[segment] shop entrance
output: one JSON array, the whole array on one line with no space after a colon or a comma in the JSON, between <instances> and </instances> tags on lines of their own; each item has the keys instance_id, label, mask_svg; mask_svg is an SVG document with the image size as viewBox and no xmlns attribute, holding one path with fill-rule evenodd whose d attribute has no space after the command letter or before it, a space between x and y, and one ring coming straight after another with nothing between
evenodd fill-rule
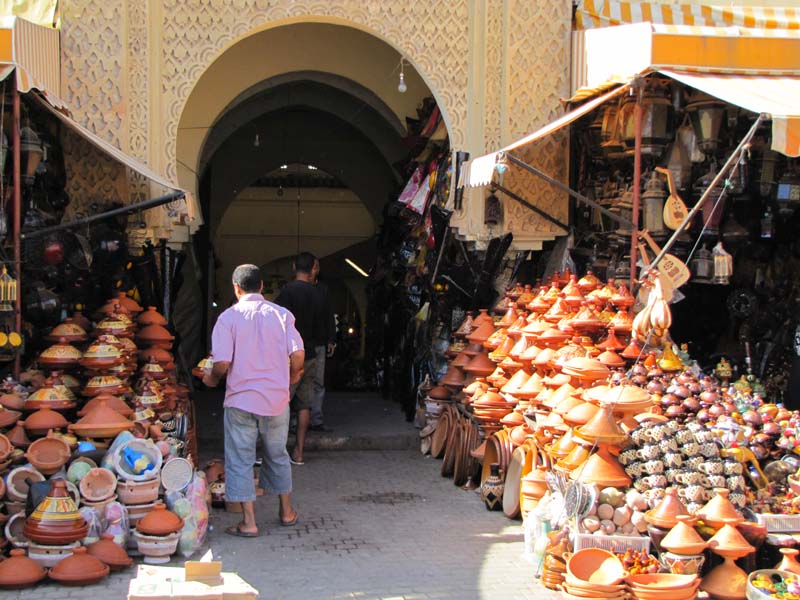
<instances>
[{"instance_id":1,"label":"shop entrance","mask_svg":"<svg viewBox=\"0 0 800 600\"><path fill-rule=\"evenodd\" d=\"M383 226L387 205L396 199L408 177L414 126L423 116L418 109L435 104L434 95L410 60L381 39L355 28L325 23L294 23L254 33L231 46L199 77L182 114L177 136L179 169L195 174L205 224L194 239L204 311L197 311L198 348L205 352L216 316L234 301L229 278L234 266L248 261L262 267L268 297L276 295L281 285L291 279L291 261L298 251L310 251L321 259L321 278L331 290L338 323L336 367L327 379L333 390L377 389L379 378L374 348L370 348L368 275L377 258L377 237ZM399 89L401 71L405 90ZM446 121L445 107L438 107Z\"/></svg>"}]
</instances>

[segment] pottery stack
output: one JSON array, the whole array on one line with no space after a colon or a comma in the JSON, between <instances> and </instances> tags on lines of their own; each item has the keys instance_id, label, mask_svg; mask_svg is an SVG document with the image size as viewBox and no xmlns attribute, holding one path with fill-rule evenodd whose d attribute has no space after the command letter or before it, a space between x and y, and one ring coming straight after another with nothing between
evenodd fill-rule
<instances>
[{"instance_id":1,"label":"pottery stack","mask_svg":"<svg viewBox=\"0 0 800 600\"><path fill-rule=\"evenodd\" d=\"M45 339L50 343L37 357L38 369L30 368L22 374L20 383L8 378L0 384L0 494L9 515L0 513L0 525L5 524L5 541L20 549L28 547L28 558L18 551L0 565L20 564L20 575L0 567L0 586L29 586L42 578L42 571L25 567L34 564L51 571L51 578L65 585L87 585L105 576L110 568L123 568L132 563L123 544L127 539L134 549L162 560L175 550L184 522L157 503L161 489L181 491L194 476L194 466L180 456L196 452L188 388L179 382L171 350L173 337L166 328L167 322L152 306L145 312L135 301L120 293L93 313L91 321L78 312L52 329ZM135 527L157 510L161 519L170 514L168 531L155 526ZM27 517L24 510L29 497L29 483L34 485L35 510ZM121 527L128 521L130 532Z\"/></svg>"}]
</instances>

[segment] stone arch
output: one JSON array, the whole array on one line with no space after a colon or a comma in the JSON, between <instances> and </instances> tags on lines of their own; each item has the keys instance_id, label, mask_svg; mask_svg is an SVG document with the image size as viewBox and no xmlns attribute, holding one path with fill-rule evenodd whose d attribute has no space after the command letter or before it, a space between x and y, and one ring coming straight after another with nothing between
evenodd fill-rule
<instances>
[{"instance_id":1,"label":"stone arch","mask_svg":"<svg viewBox=\"0 0 800 600\"><path fill-rule=\"evenodd\" d=\"M468 1L399 3L392 0L319 2L315 0L298 0L290 4L274 3L263 0L216 0L212 3L217 11L213 18L200 5L200 0L194 0L195 8L176 1L165 3L162 14L163 35L161 85L164 95L162 160L167 176L177 180L177 151L178 125L196 83L216 60L240 41L266 30L301 23L325 23L358 29L381 40L399 52L417 71L434 94L455 148L463 145L466 125L469 43L467 27L463 27L469 16Z\"/></svg>"}]
</instances>

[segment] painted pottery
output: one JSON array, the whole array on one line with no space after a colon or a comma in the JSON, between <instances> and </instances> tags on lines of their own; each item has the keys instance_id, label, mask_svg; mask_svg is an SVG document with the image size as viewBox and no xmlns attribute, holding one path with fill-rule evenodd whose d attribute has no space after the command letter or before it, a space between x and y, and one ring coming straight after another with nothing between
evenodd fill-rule
<instances>
[{"instance_id":1,"label":"painted pottery","mask_svg":"<svg viewBox=\"0 0 800 600\"><path fill-rule=\"evenodd\" d=\"M152 511L136 524L137 531L143 534L153 536L165 536L181 530L184 524L183 520L172 512L168 510L163 503L156 503Z\"/></svg>"},{"instance_id":2,"label":"painted pottery","mask_svg":"<svg viewBox=\"0 0 800 600\"><path fill-rule=\"evenodd\" d=\"M71 586L80 586L91 585L100 581L109 574L109 566L90 554L85 546L74 549L72 555L63 560L50 570L49 577L62 585Z\"/></svg>"},{"instance_id":3,"label":"painted pottery","mask_svg":"<svg viewBox=\"0 0 800 600\"><path fill-rule=\"evenodd\" d=\"M45 578L47 574L47 570L31 559L26 556L25 550L21 549L13 549L10 553L10 557L4 561L0 562L0 588L5 589L20 589L32 586Z\"/></svg>"},{"instance_id":4,"label":"painted pottery","mask_svg":"<svg viewBox=\"0 0 800 600\"><path fill-rule=\"evenodd\" d=\"M38 361L41 366L53 368L54 367L72 367L77 365L82 357L82 352L67 342L65 338L60 338L58 342L49 347L39 355Z\"/></svg>"},{"instance_id":5,"label":"painted pottery","mask_svg":"<svg viewBox=\"0 0 800 600\"><path fill-rule=\"evenodd\" d=\"M98 369L109 368L118 365L123 361L123 357L119 348L112 344L113 336L101 335L98 340L87 349L80 361L81 366L90 369Z\"/></svg>"},{"instance_id":6,"label":"painted pottery","mask_svg":"<svg viewBox=\"0 0 800 600\"><path fill-rule=\"evenodd\" d=\"M103 533L99 541L95 542L87 547L88 554L95 557L108 566L112 571L121 570L131 565L134 561L128 555L124 548L115 542L113 534L107 533Z\"/></svg>"},{"instance_id":7,"label":"painted pottery","mask_svg":"<svg viewBox=\"0 0 800 600\"><path fill-rule=\"evenodd\" d=\"M490 465L490 474L481 485L480 492L482 498L488 510L500 510L502 507L502 502L504 487L504 482L500 472L500 466L497 462Z\"/></svg>"},{"instance_id":8,"label":"painted pottery","mask_svg":"<svg viewBox=\"0 0 800 600\"><path fill-rule=\"evenodd\" d=\"M44 544L65 544L83 539L88 531L88 525L78 511L76 504L69 494L64 480L53 480L47 496L36 508L26 520L24 529L24 533L30 540Z\"/></svg>"},{"instance_id":9,"label":"painted pottery","mask_svg":"<svg viewBox=\"0 0 800 600\"><path fill-rule=\"evenodd\" d=\"M49 341L61 343L62 341L70 344L84 342L88 340L89 336L84 328L72 318L67 318L60 324L53 328L49 334L44 338Z\"/></svg>"},{"instance_id":10,"label":"painted pottery","mask_svg":"<svg viewBox=\"0 0 800 600\"><path fill-rule=\"evenodd\" d=\"M675 574L687 574L685 575L699 574L705 562L705 554L693 555L685 555L668 552L662 552L659 557L659 561L662 567L670 573Z\"/></svg>"},{"instance_id":11,"label":"painted pottery","mask_svg":"<svg viewBox=\"0 0 800 600\"><path fill-rule=\"evenodd\" d=\"M116 395L122 393L125 388L125 384L120 378L105 371L103 374L97 375L91 378L81 392L85 396L92 397L104 394Z\"/></svg>"},{"instance_id":12,"label":"painted pottery","mask_svg":"<svg viewBox=\"0 0 800 600\"><path fill-rule=\"evenodd\" d=\"M24 410L29 411L33 411L38 410L46 406L57 411L70 409L75 406L75 401L69 396L73 393L61 384L60 380L50 377L41 388L29 395L25 402ZM58 382L59 388L55 387Z\"/></svg>"}]
</instances>

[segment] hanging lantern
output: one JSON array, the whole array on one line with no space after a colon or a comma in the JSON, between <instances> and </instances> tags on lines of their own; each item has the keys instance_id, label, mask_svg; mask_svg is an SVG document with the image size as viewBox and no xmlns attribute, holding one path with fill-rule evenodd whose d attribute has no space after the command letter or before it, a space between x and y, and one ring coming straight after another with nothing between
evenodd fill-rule
<instances>
[{"instance_id":1,"label":"hanging lantern","mask_svg":"<svg viewBox=\"0 0 800 600\"><path fill-rule=\"evenodd\" d=\"M702 218L705 225L704 235L709 235L714 236L718 235L721 219L725 206L725 198L720 199L725 187L721 184L716 186L711 190L702 207ZM702 196L708 187L709 188L716 175L713 163L708 172L696 181L693 186L693 193L698 201Z\"/></svg>"},{"instance_id":2,"label":"hanging lantern","mask_svg":"<svg viewBox=\"0 0 800 600\"><path fill-rule=\"evenodd\" d=\"M714 283L727 286L730 282L730 278L733 274L733 257L722 247L722 242L718 242L714 247L712 252L714 264Z\"/></svg>"},{"instance_id":3,"label":"hanging lantern","mask_svg":"<svg viewBox=\"0 0 800 600\"><path fill-rule=\"evenodd\" d=\"M5 311L13 310L17 297L17 281L7 273L7 268L4 264L0 270L0 310Z\"/></svg>"},{"instance_id":4,"label":"hanging lantern","mask_svg":"<svg viewBox=\"0 0 800 600\"><path fill-rule=\"evenodd\" d=\"M648 230L653 237L657 237L662 236L666 233L663 218L663 207L667 194L660 179L654 170L646 184L646 189L642 196L643 208L643 220L644 228Z\"/></svg>"},{"instance_id":5,"label":"hanging lantern","mask_svg":"<svg viewBox=\"0 0 800 600\"><path fill-rule=\"evenodd\" d=\"M698 146L702 152L708 155L713 155L719 148L721 142L720 137L721 128L726 116L726 104L714 97L707 94L698 92L691 100L685 109L689 117L696 136Z\"/></svg>"},{"instance_id":6,"label":"hanging lantern","mask_svg":"<svg viewBox=\"0 0 800 600\"><path fill-rule=\"evenodd\" d=\"M601 132L601 137L602 141L601 146L603 154L606 160L618 160L625 157L625 149L620 139L620 109L619 104L608 105L603 114L603 122Z\"/></svg>"},{"instance_id":7,"label":"hanging lantern","mask_svg":"<svg viewBox=\"0 0 800 600\"><path fill-rule=\"evenodd\" d=\"M600 110L595 112L595 117L586 129L588 136L587 142L589 146L590 153L593 159L603 159L602 145L602 133L604 118L604 112Z\"/></svg>"},{"instance_id":8,"label":"hanging lantern","mask_svg":"<svg viewBox=\"0 0 800 600\"><path fill-rule=\"evenodd\" d=\"M695 254L689 265L691 270L694 282L699 283L711 283L714 275L714 263L712 254L704 244Z\"/></svg>"},{"instance_id":9,"label":"hanging lantern","mask_svg":"<svg viewBox=\"0 0 800 600\"><path fill-rule=\"evenodd\" d=\"M673 136L673 120L674 110L669 92L669 80L654 78L650 78L645 81L645 87L641 101L642 118L641 129L641 153L648 155L661 155ZM621 136L627 155L632 155L635 149L635 109L637 98L635 94L624 99L621 110Z\"/></svg>"},{"instance_id":10,"label":"hanging lantern","mask_svg":"<svg viewBox=\"0 0 800 600\"><path fill-rule=\"evenodd\" d=\"M771 197L777 183L776 170L776 165L778 158L778 153L770 149L767 144L762 151L759 178L759 193L763 198L767 198Z\"/></svg>"},{"instance_id":11,"label":"hanging lantern","mask_svg":"<svg viewBox=\"0 0 800 600\"><path fill-rule=\"evenodd\" d=\"M489 227L495 227L502 223L503 217L503 209L502 204L496 195L492 193L485 199L484 216L484 224Z\"/></svg>"},{"instance_id":12,"label":"hanging lantern","mask_svg":"<svg viewBox=\"0 0 800 600\"><path fill-rule=\"evenodd\" d=\"M800 177L792 164L792 168L787 169L777 184L777 190L776 197L778 204L778 210L779 214L786 216L793 214L800 203Z\"/></svg>"},{"instance_id":13,"label":"hanging lantern","mask_svg":"<svg viewBox=\"0 0 800 600\"><path fill-rule=\"evenodd\" d=\"M21 127L20 134L20 154L23 165L23 177L30 183L33 181L36 171L42 159L44 151L40 138L36 132L29 126Z\"/></svg>"}]
</instances>

